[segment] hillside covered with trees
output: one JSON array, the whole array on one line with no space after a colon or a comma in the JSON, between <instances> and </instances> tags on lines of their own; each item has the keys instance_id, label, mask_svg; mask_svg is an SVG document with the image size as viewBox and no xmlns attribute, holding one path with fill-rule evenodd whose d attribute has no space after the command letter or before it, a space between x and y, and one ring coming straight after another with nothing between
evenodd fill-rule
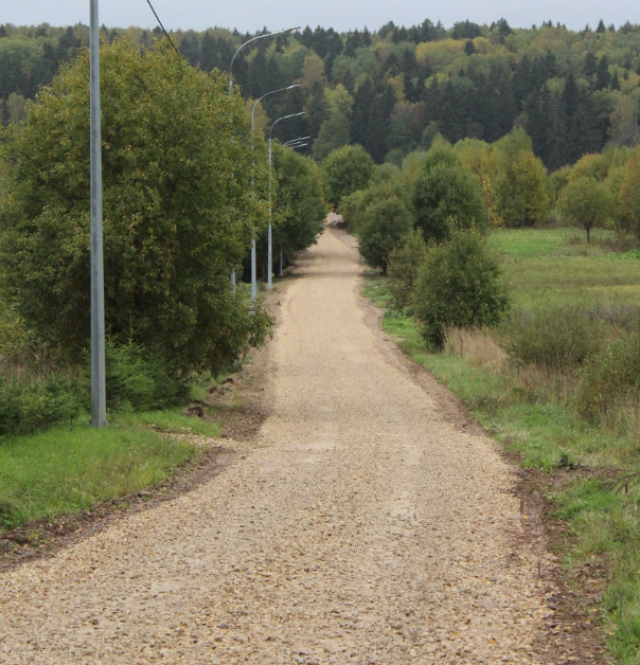
<instances>
[{"instance_id":1,"label":"hillside covered with trees","mask_svg":"<svg viewBox=\"0 0 640 665\"><path fill-rule=\"evenodd\" d=\"M311 135L310 149L318 160L345 144L361 144L378 164L387 161L399 164L404 156L419 146L428 148L437 131L452 143L468 137L494 142L520 125L532 139L534 152L550 171L576 162L582 155L600 151L609 141L619 146L635 145L638 136L637 111L640 82L640 26L628 23L617 28L602 24L576 32L550 22L527 29L513 29L504 19L487 26L464 21L449 28L426 19L421 25L404 28L390 22L375 32L366 30L340 34L330 28L306 28L295 35L257 41L255 47L243 50L235 61L233 75L245 98L255 99L272 90L300 82L300 87L265 100L264 109L270 119L305 109L307 115L278 127L274 133L280 139ZM24 100L33 98L41 86L49 84L60 64L72 58L77 48L88 43L88 27L81 25L68 28L4 26L0 27L0 117L5 123L18 121L24 114ZM200 31L177 32L173 36L186 60L206 71L228 71L234 50L252 35L217 28ZM106 41L123 35L142 48L151 47L159 37L159 28L150 33L137 28L105 30ZM268 124L263 114L261 124Z\"/></svg>"}]
</instances>

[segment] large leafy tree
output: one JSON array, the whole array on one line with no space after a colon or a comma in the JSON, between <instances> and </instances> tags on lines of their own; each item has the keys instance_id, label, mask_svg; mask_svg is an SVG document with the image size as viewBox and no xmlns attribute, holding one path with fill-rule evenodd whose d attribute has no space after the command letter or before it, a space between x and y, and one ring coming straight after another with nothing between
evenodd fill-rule
<instances>
[{"instance_id":1,"label":"large leafy tree","mask_svg":"<svg viewBox=\"0 0 640 665\"><path fill-rule=\"evenodd\" d=\"M411 199L416 225L421 230L426 241L433 239L438 243L449 236L452 224L460 228L468 228L474 225L483 226L486 221L486 214L483 207L481 186L471 173L464 167L460 158L449 146L440 142L433 147L424 163L422 172L413 181Z\"/></svg>"},{"instance_id":2,"label":"large leafy tree","mask_svg":"<svg viewBox=\"0 0 640 665\"><path fill-rule=\"evenodd\" d=\"M567 220L580 226L587 232L587 240L590 241L590 230L603 225L608 218L613 216L613 199L608 189L604 184L597 182L594 178L586 176L578 178L568 183L560 197L558 204L560 211Z\"/></svg>"},{"instance_id":3,"label":"large leafy tree","mask_svg":"<svg viewBox=\"0 0 640 665\"><path fill-rule=\"evenodd\" d=\"M243 289L231 290L228 278L230 267L241 263L254 232L262 231L266 217L261 195L251 199L249 183L254 178L259 195L266 182L262 140L257 138L253 154L248 139L248 119L240 96L228 97L224 77L208 75L192 67L164 45L142 55L137 47L118 40L102 47L102 109L106 326L112 341L133 341L162 355L182 371L203 367L219 371L249 344L259 344L267 333L269 318L260 307L253 318ZM0 250L5 285L21 314L39 335L69 355L81 352L88 346L90 298L89 285L89 60L86 51L39 94L24 123L7 131L1 155L8 163L0 212L1 237Z\"/></svg>"},{"instance_id":4,"label":"large leafy tree","mask_svg":"<svg viewBox=\"0 0 640 665\"><path fill-rule=\"evenodd\" d=\"M501 217L507 226L516 227L529 226L546 218L549 208L549 199L547 187L547 175L543 163L532 153L532 141L523 129L516 129L496 143L495 147L500 157L501 163L496 184Z\"/></svg>"},{"instance_id":5,"label":"large leafy tree","mask_svg":"<svg viewBox=\"0 0 640 665\"><path fill-rule=\"evenodd\" d=\"M386 273L391 253L402 244L404 237L411 231L411 215L402 201L396 197L391 197L385 200L375 201L369 205L364 213L364 218L360 234L359 250L367 263L373 267L379 267Z\"/></svg>"},{"instance_id":6,"label":"large leafy tree","mask_svg":"<svg viewBox=\"0 0 640 665\"><path fill-rule=\"evenodd\" d=\"M411 299L411 305L418 319L423 324L423 334L426 340L435 347L440 347L444 342L447 328L451 326L468 327L497 324L508 307L508 300L499 265L487 248L485 238L475 229L453 231L451 237L440 245L430 245L425 259L419 271Z\"/></svg>"},{"instance_id":7,"label":"large leafy tree","mask_svg":"<svg viewBox=\"0 0 640 665\"><path fill-rule=\"evenodd\" d=\"M322 232L327 210L318 166L313 159L301 155L292 149L275 144L273 151L273 163L275 176L273 216L274 224L273 234L274 264L282 251L285 261L291 261L295 254L316 243L318 235ZM263 234L258 243L259 257L265 257L267 250L267 237Z\"/></svg>"},{"instance_id":8,"label":"large leafy tree","mask_svg":"<svg viewBox=\"0 0 640 665\"><path fill-rule=\"evenodd\" d=\"M346 146L331 153L323 162L321 172L325 187L326 196L329 202L337 208L342 198L358 190L366 188L373 174L375 166L372 159L361 146Z\"/></svg>"}]
</instances>

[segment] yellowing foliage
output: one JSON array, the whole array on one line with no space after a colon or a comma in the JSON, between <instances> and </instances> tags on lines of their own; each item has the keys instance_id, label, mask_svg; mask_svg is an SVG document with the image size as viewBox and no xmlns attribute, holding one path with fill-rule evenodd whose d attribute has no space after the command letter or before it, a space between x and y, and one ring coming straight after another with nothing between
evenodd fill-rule
<instances>
[{"instance_id":1,"label":"yellowing foliage","mask_svg":"<svg viewBox=\"0 0 640 665\"><path fill-rule=\"evenodd\" d=\"M465 43L463 40L446 39L436 42L426 42L418 44L416 48L416 58L419 63L423 64L428 60L432 67L439 69L445 67L452 62L457 55L463 53Z\"/></svg>"}]
</instances>

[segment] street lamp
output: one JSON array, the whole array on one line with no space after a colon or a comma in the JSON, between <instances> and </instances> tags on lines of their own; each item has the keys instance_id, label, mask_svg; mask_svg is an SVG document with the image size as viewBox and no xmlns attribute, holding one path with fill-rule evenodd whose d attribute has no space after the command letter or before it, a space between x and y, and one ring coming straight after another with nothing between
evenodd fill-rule
<instances>
[{"instance_id":1,"label":"street lamp","mask_svg":"<svg viewBox=\"0 0 640 665\"><path fill-rule=\"evenodd\" d=\"M257 282L256 247L256 240L252 238L251 255L251 298L254 303L257 296ZM251 115L251 130L252 150L253 152L253 140L255 123L254 122L254 113L259 103L265 98L270 95L300 87L300 84L295 84L284 88L268 92L261 96L253 105ZM254 193L255 182L252 177L252 198Z\"/></svg>"},{"instance_id":2,"label":"street lamp","mask_svg":"<svg viewBox=\"0 0 640 665\"><path fill-rule=\"evenodd\" d=\"M303 116L307 113L303 111L295 114L291 114L283 116L274 121L271 127L269 135L269 154L268 158L269 170L269 213L268 236L268 258L267 265L268 281L267 288L272 290L272 227L271 223L272 205L271 185L272 181L271 175L272 153L272 132L276 125L280 122L290 118Z\"/></svg>"},{"instance_id":3,"label":"street lamp","mask_svg":"<svg viewBox=\"0 0 640 665\"><path fill-rule=\"evenodd\" d=\"M235 59L239 52L247 45L260 39L287 34L294 32L300 29L300 26L284 30L274 33L270 33L259 35L248 40L242 44L237 49L233 55L229 70L229 93L230 95L233 85L232 74L232 70Z\"/></svg>"},{"instance_id":4,"label":"street lamp","mask_svg":"<svg viewBox=\"0 0 640 665\"><path fill-rule=\"evenodd\" d=\"M235 52L232 58L229 69L229 102L231 99L233 84L232 71L233 65L237 55L247 45L260 39L287 34L300 30L299 26L273 33L269 33L257 36L248 40L239 46ZM255 300L253 274L254 270L253 266L255 261L255 240L252 244L252 299ZM233 144L233 116L230 108L231 142ZM234 268L231 274L231 283L234 288L236 281ZM252 132L253 130L253 111L252 113ZM233 180L233 172L232 177Z\"/></svg>"},{"instance_id":5,"label":"street lamp","mask_svg":"<svg viewBox=\"0 0 640 665\"><path fill-rule=\"evenodd\" d=\"M102 228L102 175L100 80L98 0L90 0L90 201L91 305L91 397L92 427L104 428L108 425L106 417L105 343L103 235Z\"/></svg>"},{"instance_id":6,"label":"street lamp","mask_svg":"<svg viewBox=\"0 0 640 665\"><path fill-rule=\"evenodd\" d=\"M310 136L306 136L304 137L299 137L295 139L293 139L283 144L285 146L292 146L303 141L305 141L311 138Z\"/></svg>"}]
</instances>

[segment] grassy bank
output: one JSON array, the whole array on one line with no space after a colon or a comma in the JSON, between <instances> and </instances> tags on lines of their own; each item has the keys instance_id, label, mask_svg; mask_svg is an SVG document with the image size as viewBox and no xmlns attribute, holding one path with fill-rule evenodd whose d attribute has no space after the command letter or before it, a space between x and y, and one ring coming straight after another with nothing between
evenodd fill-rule
<instances>
[{"instance_id":1,"label":"grassy bank","mask_svg":"<svg viewBox=\"0 0 640 665\"><path fill-rule=\"evenodd\" d=\"M115 415L107 429L91 429L86 420L73 425L56 427L44 432L5 438L0 446L0 534L28 522L54 519L62 515L86 510L93 504L134 493L161 482L172 475L177 467L198 457L203 451L188 437L179 437L175 434L200 434L206 436L219 436L219 428L214 423L185 415L178 408L160 411Z\"/></svg>"},{"instance_id":2,"label":"grassy bank","mask_svg":"<svg viewBox=\"0 0 640 665\"><path fill-rule=\"evenodd\" d=\"M389 307L382 322L386 331L397 338L401 348L459 396L482 426L503 444L505 451L516 453L524 466L550 471L557 468L582 468L568 488L549 497L554 507L554 517L566 521L570 538L562 554L568 569L597 561L606 578L606 590L600 601L602 625L612 656L623 665L640 664L640 491L636 481L640 472L640 436L636 421L623 428L609 420L583 417L574 405L578 379L577 370L553 371L541 365L514 366L500 345L500 331L450 331L444 353L430 353L424 343L415 320ZM490 246L500 256L504 274L509 284L515 308L549 305L588 311L605 318L615 311L616 321L635 313L640 305L640 260L635 252L613 252L611 236L600 232L588 246L573 230L528 230L496 232L489 239ZM384 278L370 274L364 293L382 308L392 305ZM606 335L617 335L615 326L607 329Z\"/></svg>"}]
</instances>

